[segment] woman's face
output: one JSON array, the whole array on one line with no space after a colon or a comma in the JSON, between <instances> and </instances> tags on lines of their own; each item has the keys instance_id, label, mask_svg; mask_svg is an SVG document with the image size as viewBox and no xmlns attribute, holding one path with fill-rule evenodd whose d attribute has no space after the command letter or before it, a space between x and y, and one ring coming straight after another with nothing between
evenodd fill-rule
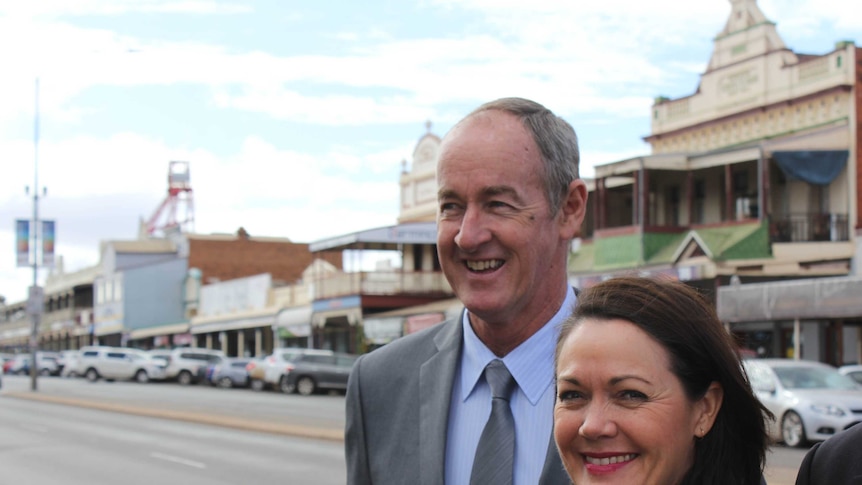
<instances>
[{"instance_id":1,"label":"woman's face","mask_svg":"<svg viewBox=\"0 0 862 485\"><path fill-rule=\"evenodd\" d=\"M632 323L624 320L600 320L584 319L567 337L561 348L557 368L557 391L554 436L566 469L576 485L601 484L640 484L671 485L679 483L693 463L695 439L709 431L721 400L721 390L714 384L703 398L693 403L687 396L680 381L670 369L670 357L664 347Z\"/></svg>"}]
</instances>

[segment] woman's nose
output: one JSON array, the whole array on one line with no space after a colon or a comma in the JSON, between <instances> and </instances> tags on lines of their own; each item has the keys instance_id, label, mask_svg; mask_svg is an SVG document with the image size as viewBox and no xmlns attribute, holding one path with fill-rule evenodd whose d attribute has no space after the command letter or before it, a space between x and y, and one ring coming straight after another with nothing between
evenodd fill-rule
<instances>
[{"instance_id":1,"label":"woman's nose","mask_svg":"<svg viewBox=\"0 0 862 485\"><path fill-rule=\"evenodd\" d=\"M590 405L585 411L584 418L579 430L579 435L588 439L595 439L612 436L616 433L616 425L613 419L612 413L604 406L600 405Z\"/></svg>"}]
</instances>

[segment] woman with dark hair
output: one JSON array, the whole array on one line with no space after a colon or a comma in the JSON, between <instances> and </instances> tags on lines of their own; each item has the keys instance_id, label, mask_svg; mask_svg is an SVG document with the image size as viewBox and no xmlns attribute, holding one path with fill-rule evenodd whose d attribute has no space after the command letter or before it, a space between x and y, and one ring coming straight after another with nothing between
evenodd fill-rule
<instances>
[{"instance_id":1,"label":"woman with dark hair","mask_svg":"<svg viewBox=\"0 0 862 485\"><path fill-rule=\"evenodd\" d=\"M581 292L573 315L563 323L556 351L556 395L554 437L565 467L574 484L737 485L760 485L768 442L765 419L772 417L753 394L731 337L718 319L711 305L692 287L676 281L623 276L603 282Z\"/></svg>"}]
</instances>

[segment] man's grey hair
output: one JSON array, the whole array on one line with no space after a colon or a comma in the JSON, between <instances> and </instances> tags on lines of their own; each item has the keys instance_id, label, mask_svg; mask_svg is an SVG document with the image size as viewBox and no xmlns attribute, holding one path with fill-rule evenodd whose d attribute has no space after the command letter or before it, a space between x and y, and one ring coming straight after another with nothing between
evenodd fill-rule
<instances>
[{"instance_id":1,"label":"man's grey hair","mask_svg":"<svg viewBox=\"0 0 862 485\"><path fill-rule=\"evenodd\" d=\"M508 97L488 102L478 107L463 119L467 119L478 113L491 110L498 110L510 113L518 118L529 131L540 150L544 164L543 178L546 196L552 215L556 215L561 208L570 183L579 178L579 150L576 132L570 124L539 103L524 98Z\"/></svg>"}]
</instances>

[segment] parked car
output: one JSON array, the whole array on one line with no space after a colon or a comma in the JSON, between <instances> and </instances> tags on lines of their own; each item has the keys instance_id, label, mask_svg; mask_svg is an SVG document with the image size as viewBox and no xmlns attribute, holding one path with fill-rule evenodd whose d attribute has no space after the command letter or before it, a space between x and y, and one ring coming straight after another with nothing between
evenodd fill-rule
<instances>
[{"instance_id":1,"label":"parked car","mask_svg":"<svg viewBox=\"0 0 862 485\"><path fill-rule=\"evenodd\" d=\"M58 366L55 353L49 352L38 351L36 355L38 374L44 376L53 375L57 375L58 371ZM32 360L32 356L30 353L16 354L8 369L8 374L27 375L30 373L30 364Z\"/></svg>"},{"instance_id":2,"label":"parked car","mask_svg":"<svg viewBox=\"0 0 862 485\"><path fill-rule=\"evenodd\" d=\"M333 351L325 350L287 347L273 350L275 351L257 364L262 368L263 378L263 388L276 389L280 389L282 375L285 375L285 368L295 360L298 356L308 352L324 355L332 355ZM256 372L253 371L249 374L259 375L260 371ZM254 381L251 388L255 388Z\"/></svg>"},{"instance_id":3,"label":"parked car","mask_svg":"<svg viewBox=\"0 0 862 485\"><path fill-rule=\"evenodd\" d=\"M804 447L811 441L822 441L862 421L862 387L830 365L812 361L785 359L751 359L742 361L756 395L766 408L774 414L775 420L768 425L771 438L792 447Z\"/></svg>"},{"instance_id":4,"label":"parked car","mask_svg":"<svg viewBox=\"0 0 862 485\"><path fill-rule=\"evenodd\" d=\"M10 368L12 365L15 358L16 354L2 354L2 357L0 357L0 370L5 374L10 373Z\"/></svg>"},{"instance_id":5,"label":"parked car","mask_svg":"<svg viewBox=\"0 0 862 485\"><path fill-rule=\"evenodd\" d=\"M296 392L302 395L310 395L322 390L346 390L349 374L357 358L355 355L322 350L306 349L291 356L281 370L277 380L279 389L285 393L292 393Z\"/></svg>"},{"instance_id":6,"label":"parked car","mask_svg":"<svg viewBox=\"0 0 862 485\"><path fill-rule=\"evenodd\" d=\"M162 380L165 376L166 363L161 359L157 359L138 349L98 346L82 348L78 366L78 372L92 382L102 379L107 381L120 380L134 380L141 383L145 383L151 380Z\"/></svg>"},{"instance_id":7,"label":"parked car","mask_svg":"<svg viewBox=\"0 0 862 485\"><path fill-rule=\"evenodd\" d=\"M171 380L175 380L182 385L194 384L198 382L201 369L213 360L219 360L226 357L223 351L211 349L186 347L173 349L166 357L167 361L166 375L166 379ZM153 356L160 356L165 357L164 350L156 350L148 352Z\"/></svg>"},{"instance_id":8,"label":"parked car","mask_svg":"<svg viewBox=\"0 0 862 485\"><path fill-rule=\"evenodd\" d=\"M9 375L25 375L29 373L29 354L17 354L8 362L4 364L4 368Z\"/></svg>"},{"instance_id":9,"label":"parked car","mask_svg":"<svg viewBox=\"0 0 862 485\"><path fill-rule=\"evenodd\" d=\"M250 382L248 372L246 369L248 365L253 359L249 358L226 358L218 363L210 366L211 371L207 377L210 383L221 388L248 387Z\"/></svg>"},{"instance_id":10,"label":"parked car","mask_svg":"<svg viewBox=\"0 0 862 485\"><path fill-rule=\"evenodd\" d=\"M201 383L213 384L211 378L216 367L222 363L228 357L216 357L214 356L209 359L206 364L199 367L196 378L196 382Z\"/></svg>"},{"instance_id":11,"label":"parked car","mask_svg":"<svg viewBox=\"0 0 862 485\"><path fill-rule=\"evenodd\" d=\"M846 366L839 367L838 371L844 375L848 376L855 380L857 383L862 384L862 365L844 365Z\"/></svg>"},{"instance_id":12,"label":"parked car","mask_svg":"<svg viewBox=\"0 0 862 485\"><path fill-rule=\"evenodd\" d=\"M77 369L79 354L79 350L65 350L60 352L57 359L58 367L58 374L62 377L78 377Z\"/></svg>"},{"instance_id":13,"label":"parked car","mask_svg":"<svg viewBox=\"0 0 862 485\"><path fill-rule=\"evenodd\" d=\"M259 391L264 390L267 385L265 381L266 358L254 359L247 364L246 369L249 380L249 385L252 390Z\"/></svg>"}]
</instances>

